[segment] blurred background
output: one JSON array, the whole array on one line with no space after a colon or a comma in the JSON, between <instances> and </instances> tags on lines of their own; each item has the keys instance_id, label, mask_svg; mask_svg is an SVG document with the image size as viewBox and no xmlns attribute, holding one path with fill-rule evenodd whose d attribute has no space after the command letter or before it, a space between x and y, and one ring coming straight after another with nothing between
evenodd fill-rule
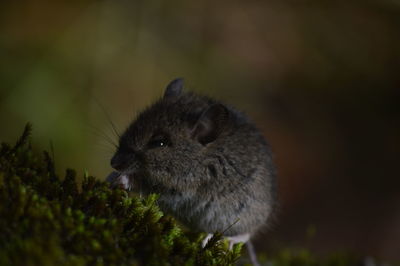
<instances>
[{"instance_id":1,"label":"blurred background","mask_svg":"<svg viewBox=\"0 0 400 266\"><path fill-rule=\"evenodd\" d=\"M216 97L245 111L256 121L273 147L279 175L281 208L278 220L270 231L260 234L256 242L257 250L269 252L285 247L305 247L322 255L336 251L349 250L358 254L374 256L383 261L400 261L400 177L399 173L400 127L399 119L400 73L400 1L396 0L320 0L220 1L138 0L24 1L7 1L0 4L0 115L2 141L15 141L28 120L34 125L33 143L39 150L53 147L57 170L62 176L66 167L76 168L81 175L84 171L103 179L110 170L109 161L114 149L107 139L117 140L110 126L111 119L121 133L139 111L161 96L167 83L175 77L185 77L187 89Z\"/></svg>"}]
</instances>

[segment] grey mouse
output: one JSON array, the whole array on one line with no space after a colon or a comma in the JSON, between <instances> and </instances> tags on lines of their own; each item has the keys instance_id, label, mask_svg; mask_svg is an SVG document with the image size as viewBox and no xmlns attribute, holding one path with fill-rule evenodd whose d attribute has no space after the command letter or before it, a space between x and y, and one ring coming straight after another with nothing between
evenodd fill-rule
<instances>
[{"instance_id":1,"label":"grey mouse","mask_svg":"<svg viewBox=\"0 0 400 266\"><path fill-rule=\"evenodd\" d=\"M231 245L238 242L246 242L259 230L269 224L277 205L276 188L276 176L270 148L264 137L252 122L242 113L230 106L208 97L184 91L182 79L175 79L165 89L164 96L139 114L120 137L117 150L111 161L111 165L116 171L109 174L108 181L115 185L121 185L127 189L133 189L145 194L156 193L160 195L158 202L163 211L172 215L189 227L210 234L203 242L204 245L215 231L222 232L230 241ZM249 241L248 246L253 264L258 265Z\"/></svg>"}]
</instances>

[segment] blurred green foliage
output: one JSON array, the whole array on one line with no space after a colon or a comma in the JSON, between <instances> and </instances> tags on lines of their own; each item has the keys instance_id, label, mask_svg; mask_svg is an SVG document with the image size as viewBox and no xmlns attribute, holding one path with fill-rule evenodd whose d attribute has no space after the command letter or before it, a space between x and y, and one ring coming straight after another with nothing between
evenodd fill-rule
<instances>
[{"instance_id":1,"label":"blurred green foliage","mask_svg":"<svg viewBox=\"0 0 400 266\"><path fill-rule=\"evenodd\" d=\"M86 168L102 177L109 171L108 161L113 149L101 136L110 132L103 113L96 102L103 104L119 128L124 128L138 111L158 97L168 81L179 76L186 77L188 88L215 96L238 105L256 117L265 117L265 108L270 108L277 95L285 94L295 98L300 102L309 99L333 101L344 94L354 95L351 100L369 93L374 97L385 92L397 75L396 66L400 57L399 14L399 4L395 1L316 1L246 1L220 2L208 1L194 2L151 0L123 1L95 0L73 1L27 0L16 2L3 2L0 9L0 123L8 125L0 133L3 139L10 139L26 121L34 122L37 134L36 142L46 148L51 140L54 144L56 157L60 159L60 170L72 164L80 171ZM268 109L270 115L282 115ZM315 124L323 123L321 117ZM259 118L261 124L268 122Z\"/></svg>"}]
</instances>

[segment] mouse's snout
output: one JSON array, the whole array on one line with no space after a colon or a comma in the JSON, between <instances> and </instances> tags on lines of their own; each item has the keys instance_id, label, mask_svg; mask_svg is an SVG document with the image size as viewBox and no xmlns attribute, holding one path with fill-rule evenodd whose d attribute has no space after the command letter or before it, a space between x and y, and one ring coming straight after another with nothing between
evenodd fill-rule
<instances>
[{"instance_id":1,"label":"mouse's snout","mask_svg":"<svg viewBox=\"0 0 400 266\"><path fill-rule=\"evenodd\" d=\"M112 158L111 161L111 166L118 171L122 171L126 169L130 164L134 158L133 154L130 154L117 152Z\"/></svg>"}]
</instances>

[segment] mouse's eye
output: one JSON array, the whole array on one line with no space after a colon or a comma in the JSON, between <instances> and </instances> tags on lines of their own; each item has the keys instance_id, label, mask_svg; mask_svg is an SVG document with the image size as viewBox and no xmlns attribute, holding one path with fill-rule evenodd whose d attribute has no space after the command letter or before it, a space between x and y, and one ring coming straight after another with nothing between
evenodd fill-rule
<instances>
[{"instance_id":1,"label":"mouse's eye","mask_svg":"<svg viewBox=\"0 0 400 266\"><path fill-rule=\"evenodd\" d=\"M170 143L168 139L164 137L155 137L157 138L153 138L149 141L148 146L150 148L166 147L170 145Z\"/></svg>"}]
</instances>

